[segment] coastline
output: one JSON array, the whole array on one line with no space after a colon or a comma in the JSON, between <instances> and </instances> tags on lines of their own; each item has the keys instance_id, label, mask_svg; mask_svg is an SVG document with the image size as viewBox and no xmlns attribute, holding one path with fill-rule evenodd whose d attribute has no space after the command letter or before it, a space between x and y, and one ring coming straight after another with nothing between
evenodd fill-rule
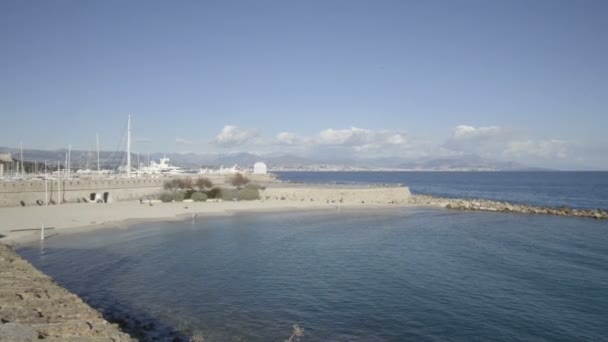
<instances>
[{"instance_id":1,"label":"coastline","mask_svg":"<svg viewBox=\"0 0 608 342\"><path fill-rule=\"evenodd\" d=\"M297 199L209 202L179 202L165 203L129 201L101 204L67 204L56 206L0 207L0 243L8 245L16 245L41 239L40 229L43 223L45 227L45 238L50 238L59 234L95 229L112 228L153 221L178 221L196 217L230 216L239 213L282 212L312 210L360 209L359 210L414 207L430 207L454 210L550 215L599 219L608 219L608 213L601 209L586 209L552 208L478 199L447 198L424 195L411 195L406 201L390 203L361 203L349 201L342 203L317 201L313 202Z\"/></svg>"},{"instance_id":2,"label":"coastline","mask_svg":"<svg viewBox=\"0 0 608 342\"><path fill-rule=\"evenodd\" d=\"M248 213L331 210L341 209L368 209L410 207L410 203L391 204L331 203L279 200L271 200L267 201L255 200L256 201L194 202L154 203L150 205L147 201L142 204L134 201L105 204L67 204L59 206L23 207L0 208L0 215L3 219L0 223L0 243L13 246L41 239L40 229L43 223L45 227L45 239L61 234L95 229L114 228L138 223L154 221L178 221L196 217L230 216L239 213Z\"/></svg>"},{"instance_id":3,"label":"coastline","mask_svg":"<svg viewBox=\"0 0 608 342\"><path fill-rule=\"evenodd\" d=\"M124 228L135 224L149 222L169 222L187 220L191 218L205 218L243 214L315 211L360 211L393 210L401 208L440 208L450 210L485 211L507 213L553 215L604 219L608 216L604 210L586 210L546 208L475 199L452 199L421 195L411 195L407 200L400 202L369 203L346 202L342 203L300 200L293 199L213 202L177 202L167 203L131 201L102 204L67 204L56 206L20 207L0 207L0 266L5 266L0 272L3 289L0 293L0 297L7 302L10 309L0 308L0 316L3 320L0 326L0 336L13 336L22 337L32 335L61 338L91 334L121 341L131 339L115 325L106 321L101 314L90 307L77 296L62 288L52 280L22 258L10 247L39 241L41 237L40 226L43 222L46 228L45 239L60 235L100 229ZM37 297L37 290L55 294L47 297ZM113 317L110 321L126 323L124 318ZM44 307L44 313L40 317L39 307ZM62 312L69 312L69 319L63 316ZM67 326L63 330L55 328L63 325Z\"/></svg>"}]
</instances>

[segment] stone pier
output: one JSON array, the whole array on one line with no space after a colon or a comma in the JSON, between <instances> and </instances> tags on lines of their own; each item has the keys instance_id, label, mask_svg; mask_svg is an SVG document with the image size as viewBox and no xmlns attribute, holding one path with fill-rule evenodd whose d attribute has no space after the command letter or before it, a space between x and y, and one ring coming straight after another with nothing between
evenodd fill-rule
<instances>
[{"instance_id":1,"label":"stone pier","mask_svg":"<svg viewBox=\"0 0 608 342\"><path fill-rule=\"evenodd\" d=\"M19 256L9 247L0 242L0 341L32 341L42 339L50 341L113 341L117 342L133 340L129 335L121 331L117 325L107 322L100 313L85 303L76 295L57 285L52 279L36 269L28 262Z\"/></svg>"}]
</instances>

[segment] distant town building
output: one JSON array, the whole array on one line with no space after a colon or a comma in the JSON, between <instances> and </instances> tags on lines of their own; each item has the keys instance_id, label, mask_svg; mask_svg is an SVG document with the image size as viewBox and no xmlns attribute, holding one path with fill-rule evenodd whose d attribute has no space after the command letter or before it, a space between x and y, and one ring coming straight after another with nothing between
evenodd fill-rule
<instances>
[{"instance_id":1,"label":"distant town building","mask_svg":"<svg viewBox=\"0 0 608 342\"><path fill-rule=\"evenodd\" d=\"M253 170L253 174L267 174L267 167L265 163L261 162L256 162L254 165Z\"/></svg>"}]
</instances>

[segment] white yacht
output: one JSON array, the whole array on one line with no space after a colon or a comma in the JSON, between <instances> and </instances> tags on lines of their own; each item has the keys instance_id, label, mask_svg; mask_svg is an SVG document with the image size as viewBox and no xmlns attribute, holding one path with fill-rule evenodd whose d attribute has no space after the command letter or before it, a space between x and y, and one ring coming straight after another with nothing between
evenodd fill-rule
<instances>
[{"instance_id":1,"label":"white yacht","mask_svg":"<svg viewBox=\"0 0 608 342\"><path fill-rule=\"evenodd\" d=\"M186 172L180 167L175 166L170 164L170 159L165 157L160 159L159 163L155 162L156 161L151 161L149 166L142 166L138 172L144 174L165 174L178 175Z\"/></svg>"}]
</instances>

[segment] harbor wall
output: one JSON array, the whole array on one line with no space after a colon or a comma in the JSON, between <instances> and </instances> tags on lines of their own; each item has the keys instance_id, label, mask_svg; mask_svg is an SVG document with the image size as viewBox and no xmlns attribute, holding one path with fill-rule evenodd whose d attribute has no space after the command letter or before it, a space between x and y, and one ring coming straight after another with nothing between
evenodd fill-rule
<instances>
[{"instance_id":1,"label":"harbor wall","mask_svg":"<svg viewBox=\"0 0 608 342\"><path fill-rule=\"evenodd\" d=\"M355 203L372 204L396 204L408 202L411 195L409 188L401 186L397 187L362 187L358 188L344 187L299 186L297 187L268 187L260 192L261 200L276 200L305 201L327 203L342 203L351 204Z\"/></svg>"},{"instance_id":2,"label":"harbor wall","mask_svg":"<svg viewBox=\"0 0 608 342\"><path fill-rule=\"evenodd\" d=\"M57 204L61 198L61 203L70 203L100 200L108 202L139 199L155 195L162 190L164 182L173 178L187 178L185 177L168 177L148 178L142 177L140 178L130 178L102 179L98 178L82 179L49 179L46 185L49 203ZM45 202L45 181L40 179L33 180L0 181L0 206L20 206L22 202L27 206ZM232 175L200 175L203 177L210 179L214 185L224 185L228 183ZM247 175L252 183L265 184L275 181L274 175ZM199 175L192 175L191 179L198 179Z\"/></svg>"}]
</instances>

